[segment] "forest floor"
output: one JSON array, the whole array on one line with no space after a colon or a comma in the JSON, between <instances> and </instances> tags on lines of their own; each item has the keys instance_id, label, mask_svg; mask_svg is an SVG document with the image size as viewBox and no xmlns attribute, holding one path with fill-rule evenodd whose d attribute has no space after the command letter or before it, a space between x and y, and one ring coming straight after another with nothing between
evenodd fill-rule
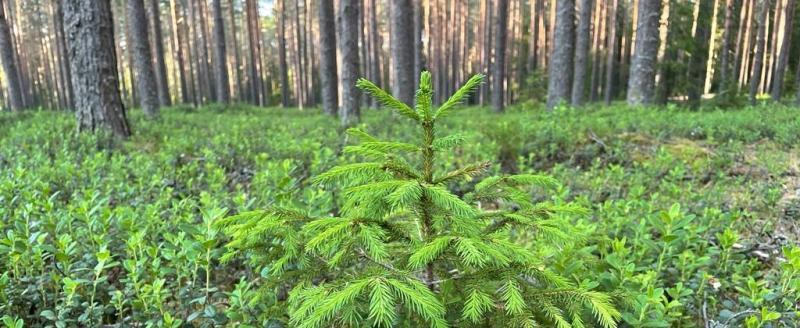
<instances>
[{"instance_id":1,"label":"forest floor","mask_svg":"<svg viewBox=\"0 0 800 328\"><path fill-rule=\"evenodd\" d=\"M47 111L0 115L0 273L0 314L12 313L34 326L68 318L85 324L93 319L111 323L121 311L131 317L125 320L163 320L163 313L198 323L263 322L286 316L275 312L274 298L253 305L240 300L254 298L260 267L254 262L219 263L225 243L209 222L215 209L226 208L229 214L276 204L296 207L324 215L336 205L337 198L310 185L309 178L347 159L341 148L349 142L337 126L337 121L314 110L266 109L237 106L223 110L214 106L198 109L179 107L165 109L160 122L147 121L137 112L132 113L133 139L120 143L101 136L75 135L72 115ZM544 172L564 183L558 197L577 201L593 211L590 218L575 223L586 230L586 251L600 262L571 273L569 256L551 260L565 274L600 281L600 289L622 289L633 298L618 305L631 326L643 321L695 324L711 320L736 326L737 314L762 305L781 313L790 311L794 302L776 290L786 283L787 249L800 239L800 152L800 116L795 108L773 107L695 112L678 109L631 109L620 106L602 109L561 110L551 113L520 107L498 116L482 108L461 109L446 121L444 130L461 132L467 140L448 161L454 165L491 160L494 172ZM371 134L400 140L416 134L386 111L366 110L363 125ZM116 263L95 276L97 256L107 249ZM679 307L666 307L667 298L650 298L653 286L682 303ZM681 220L664 233L663 214L678 210ZM770 289L777 297L761 296L748 282L753 276L755 285ZM469 182L449 186L456 191L470 189ZM65 277L87 288L69 289ZM679 285L694 292L671 295ZM621 243L633 246L625 253L613 245ZM665 265L656 265L656 258L666 253ZM163 300L163 309L146 305ZM629 263L633 271L620 269Z\"/></svg>"}]
</instances>

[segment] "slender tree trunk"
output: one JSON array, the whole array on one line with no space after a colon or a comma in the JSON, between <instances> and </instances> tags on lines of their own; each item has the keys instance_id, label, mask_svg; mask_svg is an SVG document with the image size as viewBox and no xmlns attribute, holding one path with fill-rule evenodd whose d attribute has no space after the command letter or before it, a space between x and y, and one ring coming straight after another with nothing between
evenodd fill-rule
<instances>
[{"instance_id":1,"label":"slender tree trunk","mask_svg":"<svg viewBox=\"0 0 800 328\"><path fill-rule=\"evenodd\" d=\"M569 100L571 93L573 70L574 42L574 0L559 0L556 4L556 9L557 13L553 38L553 42L554 46L551 55L548 77L548 92L547 107L550 111L561 102Z\"/></svg>"},{"instance_id":2,"label":"slender tree trunk","mask_svg":"<svg viewBox=\"0 0 800 328\"><path fill-rule=\"evenodd\" d=\"M720 79L721 86L720 91L727 92L730 85L729 77L730 69L730 53L733 23L734 0L725 0L725 13L721 47L720 52Z\"/></svg>"},{"instance_id":3,"label":"slender tree trunk","mask_svg":"<svg viewBox=\"0 0 800 328\"><path fill-rule=\"evenodd\" d=\"M233 68L235 76L235 85L236 89L234 93L237 101L241 101L242 81L242 72L240 58L241 57L237 33L235 15L235 9L234 0L229 0L229 6L228 10L230 25L231 36L231 40L233 51Z\"/></svg>"},{"instance_id":4,"label":"slender tree trunk","mask_svg":"<svg viewBox=\"0 0 800 328\"><path fill-rule=\"evenodd\" d=\"M128 0L128 17L129 23L128 27L130 31L136 77L136 83L140 98L140 105L146 116L151 119L156 119L159 115L159 102L157 94L157 83L155 77L152 61L150 45L148 35L148 25L143 0Z\"/></svg>"},{"instance_id":5,"label":"slender tree trunk","mask_svg":"<svg viewBox=\"0 0 800 328\"><path fill-rule=\"evenodd\" d=\"M66 35L68 39L68 52L75 95L75 108L79 131L94 131L105 125L116 137L127 138L131 133L120 95L114 42L113 21L110 0L64 0L64 19Z\"/></svg>"},{"instance_id":6,"label":"slender tree trunk","mask_svg":"<svg viewBox=\"0 0 800 328\"><path fill-rule=\"evenodd\" d=\"M181 100L185 105L191 102L189 87L187 83L187 74L185 66L186 61L184 57L184 35L183 30L185 22L184 22L178 8L177 0L171 0L170 2L172 11L172 15L171 19L173 36L173 47L175 50L175 61L178 67L177 68L181 93Z\"/></svg>"},{"instance_id":7,"label":"slender tree trunk","mask_svg":"<svg viewBox=\"0 0 800 328\"><path fill-rule=\"evenodd\" d=\"M698 107L704 90L708 56L708 52L711 30L711 20L713 9L713 1L709 0L700 0L699 5L694 40L694 45L689 64L688 73L690 86L688 90L688 102L691 107Z\"/></svg>"},{"instance_id":8,"label":"slender tree trunk","mask_svg":"<svg viewBox=\"0 0 800 328\"><path fill-rule=\"evenodd\" d=\"M598 4L598 12L596 16L594 30L594 54L593 54L590 91L590 100L594 102L598 100L599 97L600 81L602 74L601 70L602 66L601 64L603 57L603 43L605 35L605 16L608 6L604 0L602 5Z\"/></svg>"},{"instance_id":9,"label":"slender tree trunk","mask_svg":"<svg viewBox=\"0 0 800 328\"><path fill-rule=\"evenodd\" d=\"M170 106L171 102L169 90L169 85L167 72L164 55L164 42L162 34L161 18L160 17L161 14L159 4L159 0L148 0L150 7L150 20L151 22L153 53L156 77L158 98L161 106Z\"/></svg>"},{"instance_id":10,"label":"slender tree trunk","mask_svg":"<svg viewBox=\"0 0 800 328\"><path fill-rule=\"evenodd\" d=\"M608 28L606 54L605 84L604 88L604 103L609 106L613 98L613 87L612 87L614 80L614 65L617 55L617 43L616 45L617 33L616 29L617 23L617 18L618 0L610 0L611 7L609 8L607 16L607 26Z\"/></svg>"},{"instance_id":11,"label":"slender tree trunk","mask_svg":"<svg viewBox=\"0 0 800 328\"><path fill-rule=\"evenodd\" d=\"M62 83L65 89L64 91L66 96L67 108L74 108L74 95L73 93L71 72L69 62L67 56L67 52L66 39L63 20L63 6L62 1L53 1L55 8L54 27L56 31L56 44L59 61Z\"/></svg>"},{"instance_id":12,"label":"slender tree trunk","mask_svg":"<svg viewBox=\"0 0 800 328\"><path fill-rule=\"evenodd\" d=\"M659 42L659 21L661 13L661 0L639 0L638 5L638 16L637 23L635 52L632 59L627 98L628 105L650 104L654 95L655 85L656 65L657 61Z\"/></svg>"},{"instance_id":13,"label":"slender tree trunk","mask_svg":"<svg viewBox=\"0 0 800 328\"><path fill-rule=\"evenodd\" d=\"M485 0L485 14L482 19L484 28L483 40L482 67L484 74L487 76L486 80L481 87L480 94L480 104L484 105L487 101L490 95L490 85L494 79L492 72L491 58L492 40L492 22L493 2L490 0Z\"/></svg>"},{"instance_id":14,"label":"slender tree trunk","mask_svg":"<svg viewBox=\"0 0 800 328\"><path fill-rule=\"evenodd\" d=\"M331 115L337 115L338 99L337 59L336 56L336 32L334 6L333 0L320 0L318 5L319 19L320 70L322 102L324 111Z\"/></svg>"},{"instance_id":15,"label":"slender tree trunk","mask_svg":"<svg viewBox=\"0 0 800 328\"><path fill-rule=\"evenodd\" d=\"M261 47L260 43L261 33L257 3L255 0L245 0L246 13L247 17L248 46L249 50L249 89L251 103L260 106L264 106L265 102L262 86L261 65L260 60ZM285 48L280 48L280 54L285 55Z\"/></svg>"},{"instance_id":16,"label":"slender tree trunk","mask_svg":"<svg viewBox=\"0 0 800 328\"><path fill-rule=\"evenodd\" d=\"M505 92L504 84L505 76L506 47L508 13L508 0L497 0L496 5L497 13L495 29L495 43L494 47L495 53L495 61L493 73L493 87L491 91L491 96L492 106L495 112L503 112L505 108L504 100Z\"/></svg>"},{"instance_id":17,"label":"slender tree trunk","mask_svg":"<svg viewBox=\"0 0 800 328\"><path fill-rule=\"evenodd\" d=\"M356 123L360 120L360 115L361 95L355 84L360 74L359 69L358 34L358 16L360 0L341 0L339 6L339 12L338 19L341 30L341 33L337 39L339 50L342 57L341 61L342 65L340 73L340 82L342 89L342 107L340 111L340 118L342 126L350 126Z\"/></svg>"},{"instance_id":18,"label":"slender tree trunk","mask_svg":"<svg viewBox=\"0 0 800 328\"><path fill-rule=\"evenodd\" d=\"M230 101L229 78L226 60L227 58L227 51L226 47L224 23L221 4L221 0L212 0L212 4L215 51L215 56L216 98L219 103L228 104Z\"/></svg>"},{"instance_id":19,"label":"slender tree trunk","mask_svg":"<svg viewBox=\"0 0 800 328\"><path fill-rule=\"evenodd\" d=\"M11 111L20 111L24 106L21 85L16 67L17 65L14 56L12 42L12 38L8 22L5 12L5 0L0 0L0 54L5 75L5 81L7 89L9 104Z\"/></svg>"},{"instance_id":20,"label":"slender tree trunk","mask_svg":"<svg viewBox=\"0 0 800 328\"><path fill-rule=\"evenodd\" d=\"M751 105L756 105L756 97L761 79L760 78L763 69L765 45L767 34L766 36L767 15L769 4L769 0L761 0L759 10L757 23L758 27L755 56L749 87L749 97Z\"/></svg>"},{"instance_id":21,"label":"slender tree trunk","mask_svg":"<svg viewBox=\"0 0 800 328\"><path fill-rule=\"evenodd\" d=\"M574 69L571 99L572 106L579 106L583 104L587 69L590 44L590 36L593 0L581 0L580 5L580 13L578 21L578 26L576 38L576 46L574 58Z\"/></svg>"},{"instance_id":22,"label":"slender tree trunk","mask_svg":"<svg viewBox=\"0 0 800 328\"><path fill-rule=\"evenodd\" d=\"M413 54L414 58L414 70L412 73L412 80L414 84L414 91L419 87L419 81L418 77L425 68L425 58L423 52L423 48L424 46L422 37L424 26L424 17L423 0L412 0L413 4L413 38L414 50Z\"/></svg>"},{"instance_id":23,"label":"slender tree trunk","mask_svg":"<svg viewBox=\"0 0 800 328\"><path fill-rule=\"evenodd\" d=\"M285 30L286 26L285 21L285 0L277 0L278 10L277 34L278 42L279 68L281 90L281 105L284 107L289 107L290 105L289 85L288 74L288 68L286 56L286 34Z\"/></svg>"},{"instance_id":24,"label":"slender tree trunk","mask_svg":"<svg viewBox=\"0 0 800 328\"><path fill-rule=\"evenodd\" d=\"M413 104L414 98L415 46L414 35L414 11L412 5L412 0L390 0L391 6L391 16L392 32L390 45L391 51L392 72L393 74L392 92L397 99L408 104Z\"/></svg>"},{"instance_id":25,"label":"slender tree trunk","mask_svg":"<svg viewBox=\"0 0 800 328\"><path fill-rule=\"evenodd\" d=\"M785 72L788 68L788 63L791 47L791 43L793 28L793 21L795 10L795 0L787 0L785 11L785 26L782 35L782 42L775 67L773 75L771 94L772 101L780 101L782 96L784 77Z\"/></svg>"}]
</instances>

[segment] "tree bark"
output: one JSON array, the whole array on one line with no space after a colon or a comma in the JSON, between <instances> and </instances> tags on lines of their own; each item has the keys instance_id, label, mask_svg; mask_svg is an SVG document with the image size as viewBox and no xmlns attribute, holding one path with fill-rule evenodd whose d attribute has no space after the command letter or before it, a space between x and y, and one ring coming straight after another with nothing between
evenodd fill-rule
<instances>
[{"instance_id":1,"label":"tree bark","mask_svg":"<svg viewBox=\"0 0 800 328\"><path fill-rule=\"evenodd\" d=\"M768 5L769 4L768 0L761 0L759 10L757 22L758 28L754 63L749 83L749 97L751 105L756 105L756 97L761 78L761 72L762 74L765 46L766 32Z\"/></svg>"},{"instance_id":2,"label":"tree bark","mask_svg":"<svg viewBox=\"0 0 800 328\"><path fill-rule=\"evenodd\" d=\"M320 0L318 5L319 33L320 59L320 66L321 92L323 108L324 112L331 115L337 115L338 99L337 61L336 54L336 32L334 7L333 0Z\"/></svg>"},{"instance_id":3,"label":"tree bark","mask_svg":"<svg viewBox=\"0 0 800 328\"><path fill-rule=\"evenodd\" d=\"M556 18L553 37L553 45L548 74L548 90L547 109L551 110L562 101L566 101L570 99L572 82L574 47L574 0L559 0L556 4Z\"/></svg>"},{"instance_id":4,"label":"tree bark","mask_svg":"<svg viewBox=\"0 0 800 328\"><path fill-rule=\"evenodd\" d=\"M156 119L159 115L159 103L157 95L157 84L153 67L148 32L147 20L143 0L128 0L128 18L129 22L128 27L130 31L134 62L134 67L136 74L136 84L140 100L140 105L146 116L150 119Z\"/></svg>"},{"instance_id":5,"label":"tree bark","mask_svg":"<svg viewBox=\"0 0 800 328\"><path fill-rule=\"evenodd\" d=\"M413 0L413 34L414 54L413 52L414 60L414 70L411 77L414 84L414 90L418 89L419 85L419 81L418 77L425 68L425 58L423 52L424 45L422 40L424 25L424 21L423 0Z\"/></svg>"},{"instance_id":6,"label":"tree bark","mask_svg":"<svg viewBox=\"0 0 800 328\"><path fill-rule=\"evenodd\" d=\"M704 90L705 80L707 70L708 50L711 31L711 20L713 9L713 2L710 0L701 0L699 3L694 40L694 46L691 54L688 71L689 82L690 84L688 91L688 102L691 107L698 107Z\"/></svg>"},{"instance_id":7,"label":"tree bark","mask_svg":"<svg viewBox=\"0 0 800 328\"><path fill-rule=\"evenodd\" d=\"M261 69L260 60L260 28L257 4L255 0L245 0L248 38L249 58L249 89L251 103L259 106L263 106L265 102L262 90ZM285 55L285 49L281 49L280 53Z\"/></svg>"},{"instance_id":8,"label":"tree bark","mask_svg":"<svg viewBox=\"0 0 800 328\"><path fill-rule=\"evenodd\" d=\"M159 0L149 0L150 8L150 20L152 24L151 28L152 32L152 38L154 65L156 76L158 98L161 106L170 106L171 102L169 90L169 85L167 72L164 55L164 42L162 34L161 13L159 7Z\"/></svg>"},{"instance_id":9,"label":"tree bark","mask_svg":"<svg viewBox=\"0 0 800 328\"><path fill-rule=\"evenodd\" d=\"M181 93L181 101L186 104L191 102L189 87L187 83L187 74L185 66L186 61L184 58L184 23L178 8L177 0L172 0L170 1L172 12L172 18L173 46L175 50L175 60L177 64L177 68Z\"/></svg>"},{"instance_id":10,"label":"tree bark","mask_svg":"<svg viewBox=\"0 0 800 328\"><path fill-rule=\"evenodd\" d=\"M610 105L613 97L614 65L617 55L617 43L616 45L617 33L616 29L617 23L617 18L618 0L610 0L610 7L607 14L607 23L608 31L607 35L606 60L605 83L604 90L604 101L606 105Z\"/></svg>"},{"instance_id":11,"label":"tree bark","mask_svg":"<svg viewBox=\"0 0 800 328\"><path fill-rule=\"evenodd\" d=\"M12 38L7 18L5 12L5 0L0 0L0 54L5 75L5 80L7 87L8 98L11 111L20 111L24 106L21 85L17 69L17 65L13 51Z\"/></svg>"},{"instance_id":12,"label":"tree bark","mask_svg":"<svg viewBox=\"0 0 800 328\"><path fill-rule=\"evenodd\" d=\"M632 60L628 87L627 102L630 105L650 104L654 95L656 70L659 42L659 21L661 13L661 4L662 0L639 0L635 51Z\"/></svg>"},{"instance_id":13,"label":"tree bark","mask_svg":"<svg viewBox=\"0 0 800 328\"><path fill-rule=\"evenodd\" d=\"M721 47L720 50L720 77L721 89L723 92L727 91L730 84L729 78L730 66L729 62L730 60L730 53L733 23L734 0L725 0L725 13Z\"/></svg>"},{"instance_id":14,"label":"tree bark","mask_svg":"<svg viewBox=\"0 0 800 328\"><path fill-rule=\"evenodd\" d=\"M285 0L277 0L278 10L278 16L277 29L279 64L279 70L281 89L281 105L284 107L289 107L290 105L289 82L288 77L288 66L286 56L287 46L286 48L285 23Z\"/></svg>"},{"instance_id":15,"label":"tree bark","mask_svg":"<svg viewBox=\"0 0 800 328\"><path fill-rule=\"evenodd\" d=\"M505 86L504 88L505 76L506 47L508 12L508 0L497 0L496 4L497 13L495 29L495 46L494 44L495 56L494 73L492 77L494 83L491 92L491 98L492 106L495 112L503 112L505 108L504 98L505 94Z\"/></svg>"},{"instance_id":16,"label":"tree bark","mask_svg":"<svg viewBox=\"0 0 800 328\"><path fill-rule=\"evenodd\" d=\"M228 104L230 100L229 78L226 60L227 60L227 54L223 16L221 4L221 0L213 0L212 4L214 31L215 53L215 62L216 92L216 98L219 103Z\"/></svg>"},{"instance_id":17,"label":"tree bark","mask_svg":"<svg viewBox=\"0 0 800 328\"><path fill-rule=\"evenodd\" d=\"M791 40L793 29L793 21L795 9L795 4L794 0L788 0L786 4L785 13L785 27L784 27L782 44L779 52L777 62L775 66L771 88L771 97L773 101L781 101L784 78L785 72L788 68L788 63L791 46Z\"/></svg>"},{"instance_id":18,"label":"tree bark","mask_svg":"<svg viewBox=\"0 0 800 328\"><path fill-rule=\"evenodd\" d=\"M339 50L342 57L341 61L342 65L340 73L340 82L342 89L342 107L340 111L340 118L342 126L350 126L360 121L360 107L361 103L360 99L361 95L355 84L360 74L359 69L358 34L358 16L360 0L340 0L338 20L341 29L341 33L337 39Z\"/></svg>"},{"instance_id":19,"label":"tree bark","mask_svg":"<svg viewBox=\"0 0 800 328\"><path fill-rule=\"evenodd\" d=\"M574 70L571 93L571 102L573 106L579 106L583 104L587 69L590 44L592 10L593 4L593 0L581 0L580 5L580 13L578 21L578 26L576 38L576 46L574 58Z\"/></svg>"},{"instance_id":20,"label":"tree bark","mask_svg":"<svg viewBox=\"0 0 800 328\"><path fill-rule=\"evenodd\" d=\"M103 125L117 137L126 138L131 134L119 90L117 64L114 48L113 19L109 0L64 0L64 19L70 65L73 73L72 80L75 96L75 108L79 131L95 131Z\"/></svg>"},{"instance_id":21,"label":"tree bark","mask_svg":"<svg viewBox=\"0 0 800 328\"><path fill-rule=\"evenodd\" d=\"M231 40L233 51L233 69L235 76L235 94L237 101L241 101L242 83L242 72L240 60L240 51L237 33L235 16L234 7L234 0L229 0L228 2L229 6L228 11L230 24Z\"/></svg>"},{"instance_id":22,"label":"tree bark","mask_svg":"<svg viewBox=\"0 0 800 328\"><path fill-rule=\"evenodd\" d=\"M62 84L65 89L63 91L66 97L67 108L74 108L74 95L73 93L71 72L69 62L67 56L67 50L65 33L63 19L63 6L62 1L54 1L55 7L54 27L56 31L56 46L59 59L58 62L60 67L59 69L61 76Z\"/></svg>"},{"instance_id":23,"label":"tree bark","mask_svg":"<svg viewBox=\"0 0 800 328\"><path fill-rule=\"evenodd\" d=\"M391 40L390 44L391 52L392 71L393 75L392 92L397 99L407 104L413 104L414 96L414 76L415 69L414 54L415 50L414 31L414 12L411 0L390 0L391 6Z\"/></svg>"}]
</instances>

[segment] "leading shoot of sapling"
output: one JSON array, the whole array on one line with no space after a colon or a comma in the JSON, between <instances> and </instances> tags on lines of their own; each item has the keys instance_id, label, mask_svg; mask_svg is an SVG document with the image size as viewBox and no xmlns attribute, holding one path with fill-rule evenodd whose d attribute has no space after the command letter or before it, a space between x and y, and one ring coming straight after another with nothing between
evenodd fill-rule
<instances>
[{"instance_id":1,"label":"leading shoot of sapling","mask_svg":"<svg viewBox=\"0 0 800 328\"><path fill-rule=\"evenodd\" d=\"M532 202L530 186L552 191L559 183L547 176L529 174L485 177L463 196L457 196L448 189L449 183L480 178L492 163L477 163L446 172L437 172L437 153L447 152L465 141L462 136L437 136L437 121L449 114L481 84L483 75L474 76L437 109L432 107L431 73L422 72L414 108L400 101L367 80L359 80L358 87L392 110L416 123L419 128L419 140L407 142L379 140L359 128L347 131L361 142L345 148L345 152L363 157L364 161L335 167L315 178L313 182L324 188L341 188L342 202L338 217L310 218L304 210L275 207L244 213L221 220L219 224L230 238L225 261L244 254L251 263L263 268L264 288L279 291L289 291L284 306L288 306L288 323L294 327L393 327L458 327L481 326L512 327L616 327L620 314L614 307L610 296L590 289L591 283L576 283L548 269L548 262L531 249L533 244L544 243L556 247L571 242L563 227L563 216L580 215L586 212L574 204ZM487 211L480 204L500 204Z\"/></svg>"}]
</instances>

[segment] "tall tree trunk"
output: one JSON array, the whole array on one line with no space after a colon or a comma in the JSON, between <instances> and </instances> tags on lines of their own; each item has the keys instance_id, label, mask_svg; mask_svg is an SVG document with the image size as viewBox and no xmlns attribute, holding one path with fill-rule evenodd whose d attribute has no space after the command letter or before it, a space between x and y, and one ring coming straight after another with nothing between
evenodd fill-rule
<instances>
[{"instance_id":1,"label":"tall tree trunk","mask_svg":"<svg viewBox=\"0 0 800 328\"><path fill-rule=\"evenodd\" d=\"M134 64L136 75L136 84L140 99L140 105L146 116L151 119L156 119L159 115L159 102L157 94L157 84L154 72L148 35L148 25L143 0L128 0L128 27L130 31L131 39L131 45L133 49Z\"/></svg>"},{"instance_id":2,"label":"tall tree trunk","mask_svg":"<svg viewBox=\"0 0 800 328\"><path fill-rule=\"evenodd\" d=\"M606 56L605 85L603 89L604 93L604 101L606 105L610 104L613 98L614 88L613 90L614 74L614 65L617 55L617 46L616 42L617 38L617 11L619 6L618 3L621 0L610 0L610 7L607 14L607 24L608 30L607 37Z\"/></svg>"},{"instance_id":3,"label":"tall tree trunk","mask_svg":"<svg viewBox=\"0 0 800 328\"><path fill-rule=\"evenodd\" d=\"M580 13L578 21L578 26L576 38L576 46L574 58L574 70L571 93L571 102L573 106L579 106L583 104L587 69L590 44L590 36L593 0L581 0L580 5Z\"/></svg>"},{"instance_id":4,"label":"tall tree trunk","mask_svg":"<svg viewBox=\"0 0 800 328\"><path fill-rule=\"evenodd\" d=\"M424 26L424 17L423 0L413 0L413 40L414 48L413 53L414 59L414 70L412 73L412 78L414 85L414 91L419 87L419 81L418 77L424 69L425 63L425 58L423 52L423 48L424 46L422 38Z\"/></svg>"},{"instance_id":5,"label":"tall tree trunk","mask_svg":"<svg viewBox=\"0 0 800 328\"><path fill-rule=\"evenodd\" d=\"M184 57L184 29L185 23L183 18L179 11L177 0L172 0L170 1L172 12L172 18L173 46L175 50L175 61L178 67L177 68L181 93L181 100L185 105L191 102L189 87L187 83L187 73L185 65L186 61Z\"/></svg>"},{"instance_id":6,"label":"tall tree trunk","mask_svg":"<svg viewBox=\"0 0 800 328\"><path fill-rule=\"evenodd\" d=\"M215 60L216 94L216 98L219 103L228 104L230 100L229 78L226 60L227 58L224 24L222 9L221 4L221 0L212 0L212 4L214 31L215 53Z\"/></svg>"},{"instance_id":7,"label":"tall tree trunk","mask_svg":"<svg viewBox=\"0 0 800 328\"><path fill-rule=\"evenodd\" d=\"M393 95L399 100L407 104L413 104L414 98L414 76L415 68L414 56L415 51L414 30L413 24L414 11L412 5L412 0L390 0L391 6L391 42L390 42L393 79L392 90Z\"/></svg>"},{"instance_id":8,"label":"tall tree trunk","mask_svg":"<svg viewBox=\"0 0 800 328\"><path fill-rule=\"evenodd\" d=\"M780 101L782 94L784 76L785 72L788 68L788 63L791 46L791 39L793 31L793 21L795 10L795 4L794 0L787 0L785 11L785 26L782 35L782 42L773 74L773 78L771 88L771 98L775 101Z\"/></svg>"},{"instance_id":9,"label":"tall tree trunk","mask_svg":"<svg viewBox=\"0 0 800 328\"><path fill-rule=\"evenodd\" d=\"M277 4L278 6L278 16L277 29L279 64L279 70L281 89L281 105L284 107L289 107L290 105L289 85L288 74L288 68L286 56L286 34L285 30L286 26L285 21L285 0L278 0Z\"/></svg>"},{"instance_id":10,"label":"tall tree trunk","mask_svg":"<svg viewBox=\"0 0 800 328\"><path fill-rule=\"evenodd\" d=\"M492 79L494 83L491 92L491 96L492 106L495 112L503 112L505 108L504 99L505 92L504 87L506 67L505 63L506 59L507 34L508 8L508 0L496 0L497 9L497 13L495 29L495 43L494 47L495 53L495 61Z\"/></svg>"},{"instance_id":11,"label":"tall tree trunk","mask_svg":"<svg viewBox=\"0 0 800 328\"><path fill-rule=\"evenodd\" d=\"M606 21L605 16L608 6L605 0L597 9L598 12L596 16L594 30L594 52L592 62L592 69L590 83L590 101L597 101L599 97L600 81L602 74L601 70L602 66L601 63L603 56L603 43L605 35L605 23Z\"/></svg>"},{"instance_id":12,"label":"tall tree trunk","mask_svg":"<svg viewBox=\"0 0 800 328\"><path fill-rule=\"evenodd\" d=\"M67 52L66 39L63 20L63 6L62 1L53 1L55 8L54 27L56 31L56 44L60 68L60 72L65 95L66 95L67 108L73 108L74 104L74 96L72 86L70 65L67 56Z\"/></svg>"},{"instance_id":13,"label":"tall tree trunk","mask_svg":"<svg viewBox=\"0 0 800 328\"><path fill-rule=\"evenodd\" d=\"M326 113L333 115L337 115L338 99L337 61L336 54L336 35L335 16L333 0L320 0L318 6L319 32L320 60L320 64L321 92L323 108Z\"/></svg>"},{"instance_id":14,"label":"tall tree trunk","mask_svg":"<svg viewBox=\"0 0 800 328\"><path fill-rule=\"evenodd\" d=\"M360 74L359 69L358 34L358 16L360 0L341 0L339 6L339 13L338 17L341 33L337 39L339 50L342 57L341 61L342 65L340 73L340 82L342 89L342 107L340 111L340 118L342 126L350 126L356 123L360 120L360 114L361 96L360 92L355 85Z\"/></svg>"},{"instance_id":15,"label":"tall tree trunk","mask_svg":"<svg viewBox=\"0 0 800 328\"><path fill-rule=\"evenodd\" d=\"M260 40L261 34L259 17L257 3L255 0L245 0L247 23L249 58L249 77L250 86L249 90L251 103L262 107L265 103L262 91L262 83L260 57ZM285 55L285 49L281 49L280 53Z\"/></svg>"},{"instance_id":16,"label":"tall tree trunk","mask_svg":"<svg viewBox=\"0 0 800 328\"><path fill-rule=\"evenodd\" d=\"M118 79L117 62L115 53L113 21L110 0L64 0L64 19L66 35L68 39L68 54L72 73L72 82L75 94L75 108L79 131L94 131L105 125L117 137L126 138L131 134L120 95Z\"/></svg>"},{"instance_id":17,"label":"tall tree trunk","mask_svg":"<svg viewBox=\"0 0 800 328\"><path fill-rule=\"evenodd\" d=\"M694 40L694 45L689 63L688 74L690 86L688 89L688 102L691 107L698 107L704 90L707 65L709 43L711 32L711 19L713 11L713 0L701 0L699 3Z\"/></svg>"},{"instance_id":18,"label":"tall tree trunk","mask_svg":"<svg viewBox=\"0 0 800 328\"><path fill-rule=\"evenodd\" d=\"M730 57L730 53L733 24L734 0L725 0L725 13L721 47L720 52L720 69L720 80L721 86L720 90L723 92L727 92L731 83L729 82L730 64L729 65Z\"/></svg>"},{"instance_id":19,"label":"tall tree trunk","mask_svg":"<svg viewBox=\"0 0 800 328\"><path fill-rule=\"evenodd\" d=\"M569 100L571 93L573 67L574 45L574 0L562 0L556 2L556 18L553 39L553 47L549 66L548 81L548 92L547 107L550 111L561 102Z\"/></svg>"},{"instance_id":20,"label":"tall tree trunk","mask_svg":"<svg viewBox=\"0 0 800 328\"><path fill-rule=\"evenodd\" d=\"M233 51L232 58L233 56L233 68L235 76L235 88L236 86L235 94L237 101L241 101L242 79L242 72L240 60L240 51L237 33L234 6L234 0L229 0L228 2L229 6L228 11L230 24L231 40Z\"/></svg>"},{"instance_id":21,"label":"tall tree trunk","mask_svg":"<svg viewBox=\"0 0 800 328\"><path fill-rule=\"evenodd\" d=\"M482 45L483 49L482 58L482 69L485 75L487 75L486 81L482 85L480 91L480 104L484 105L487 101L490 95L490 83L494 80L491 68L492 31L493 3L491 0L485 0L485 10L484 15L482 18L482 24L484 27L483 39L484 41Z\"/></svg>"},{"instance_id":22,"label":"tall tree trunk","mask_svg":"<svg viewBox=\"0 0 800 328\"><path fill-rule=\"evenodd\" d=\"M0 54L5 75L9 103L11 111L16 111L21 110L24 106L22 95L22 91L13 50L12 42L12 38L7 18L5 12L5 0L0 0Z\"/></svg>"},{"instance_id":23,"label":"tall tree trunk","mask_svg":"<svg viewBox=\"0 0 800 328\"><path fill-rule=\"evenodd\" d=\"M761 0L760 2L757 22L758 28L754 63L749 83L749 97L751 105L756 105L756 96L761 79L760 79L763 67L765 46L767 34L766 36L767 15L769 4L769 0Z\"/></svg>"},{"instance_id":24,"label":"tall tree trunk","mask_svg":"<svg viewBox=\"0 0 800 328\"><path fill-rule=\"evenodd\" d=\"M661 13L661 4L662 0L639 0L638 7L638 16L637 23L635 52L632 59L628 89L627 98L628 105L638 105L651 103L654 94L656 69L659 43L659 21Z\"/></svg>"},{"instance_id":25,"label":"tall tree trunk","mask_svg":"<svg viewBox=\"0 0 800 328\"><path fill-rule=\"evenodd\" d=\"M148 0L150 7L150 16L152 36L153 54L156 77L158 98L161 106L170 106L171 102L169 90L169 85L167 72L164 55L164 42L162 34L161 17L159 2L159 0Z\"/></svg>"}]
</instances>

